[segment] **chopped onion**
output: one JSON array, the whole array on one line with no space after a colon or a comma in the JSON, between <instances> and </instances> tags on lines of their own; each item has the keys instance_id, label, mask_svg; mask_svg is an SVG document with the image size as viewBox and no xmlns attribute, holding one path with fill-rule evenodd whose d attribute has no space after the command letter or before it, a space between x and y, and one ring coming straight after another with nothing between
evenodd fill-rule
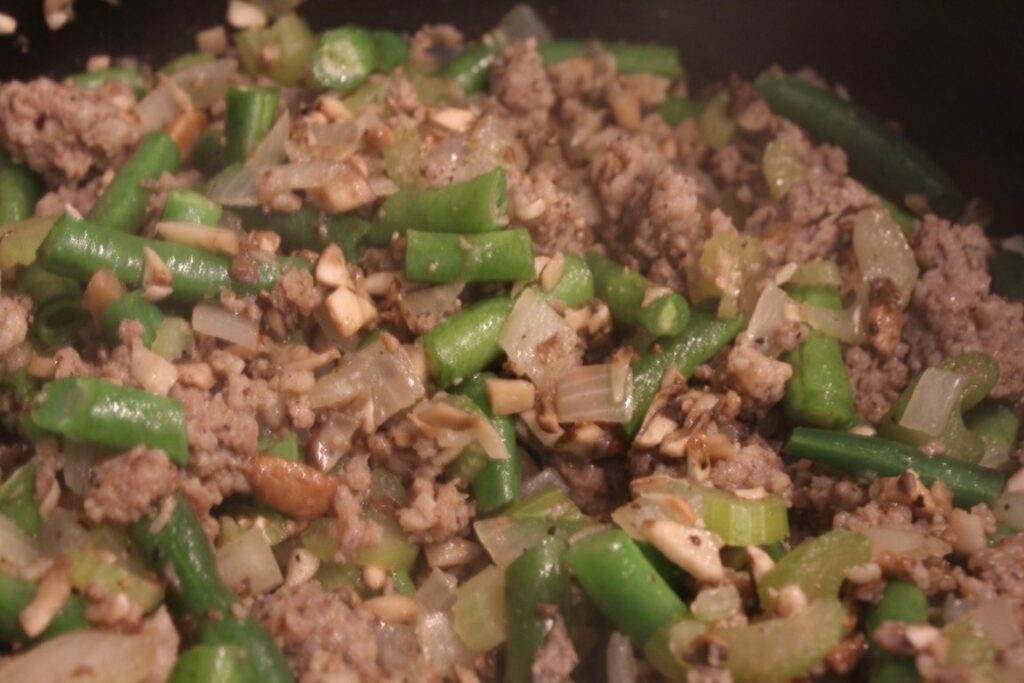
<instances>
[{"instance_id":1,"label":"chopped onion","mask_svg":"<svg viewBox=\"0 0 1024 683\"><path fill-rule=\"evenodd\" d=\"M247 349L258 349L260 336L257 322L243 315L234 313L216 304L199 304L193 309L192 320L192 326L195 332L219 338Z\"/></svg>"},{"instance_id":2,"label":"chopped onion","mask_svg":"<svg viewBox=\"0 0 1024 683\"><path fill-rule=\"evenodd\" d=\"M35 217L0 227L0 270L5 270L17 266L26 266L32 264L36 258L37 251L57 220L56 216L49 217Z\"/></svg>"},{"instance_id":3,"label":"chopped onion","mask_svg":"<svg viewBox=\"0 0 1024 683\"><path fill-rule=\"evenodd\" d=\"M447 611L421 612L417 613L416 632L422 649L424 660L437 671L449 671L455 663L466 665L473 661L473 653L468 650L453 628L451 613Z\"/></svg>"},{"instance_id":4,"label":"chopped onion","mask_svg":"<svg viewBox=\"0 0 1024 683\"><path fill-rule=\"evenodd\" d=\"M534 289L527 289L521 294L500 334L499 344L508 356L508 362L516 373L531 378L540 389L550 386L559 375L578 363L575 353L577 338L575 333L565 320Z\"/></svg>"},{"instance_id":5,"label":"chopped onion","mask_svg":"<svg viewBox=\"0 0 1024 683\"><path fill-rule=\"evenodd\" d=\"M618 423L628 421L633 412L632 394L632 375L629 365L624 363L607 363L576 367L560 375L556 383L556 393L555 404L559 422L607 422Z\"/></svg>"},{"instance_id":6,"label":"chopped onion","mask_svg":"<svg viewBox=\"0 0 1024 683\"><path fill-rule=\"evenodd\" d=\"M156 233L169 241L196 247L211 251L232 255L238 254L241 248L241 243L238 234L231 229L194 223L170 221L161 221L156 224L155 229Z\"/></svg>"},{"instance_id":7,"label":"chopped onion","mask_svg":"<svg viewBox=\"0 0 1024 683\"><path fill-rule=\"evenodd\" d=\"M7 564L17 567L27 566L39 557L39 551L34 541L17 526L4 515L0 515L0 564Z\"/></svg>"},{"instance_id":8,"label":"chopped onion","mask_svg":"<svg viewBox=\"0 0 1024 683\"><path fill-rule=\"evenodd\" d=\"M760 350L771 355L776 355L779 350L774 340L776 331L787 321L786 315L787 307L793 305L793 301L780 287L773 283L768 283L760 295L758 299L746 329L740 337L740 341L751 344Z\"/></svg>"},{"instance_id":9,"label":"chopped onion","mask_svg":"<svg viewBox=\"0 0 1024 683\"><path fill-rule=\"evenodd\" d=\"M501 32L506 42L510 43L522 41L530 37L535 38L538 44L544 44L550 42L554 38L551 31L537 12L530 4L521 3L516 5L508 12L504 16L499 23L498 28Z\"/></svg>"},{"instance_id":10,"label":"chopped onion","mask_svg":"<svg viewBox=\"0 0 1024 683\"><path fill-rule=\"evenodd\" d=\"M209 199L224 206L233 207L256 207L260 205L260 196L259 189L261 177L266 167L259 167L239 165L233 165L226 168L210 180L207 184L205 193Z\"/></svg>"},{"instance_id":11,"label":"chopped onion","mask_svg":"<svg viewBox=\"0 0 1024 683\"><path fill-rule=\"evenodd\" d=\"M412 413L412 417L418 422L423 429L427 430L442 450L441 461L448 462L454 459L465 447L474 442L478 443L490 459L507 460L510 456L508 450L490 421L479 414L462 409L449 401L447 395L440 393L430 400L421 402Z\"/></svg>"},{"instance_id":12,"label":"chopped onion","mask_svg":"<svg viewBox=\"0 0 1024 683\"><path fill-rule=\"evenodd\" d=\"M993 513L997 520L1014 528L1014 529L1024 531L1024 491L1007 491L1000 495L993 507Z\"/></svg>"},{"instance_id":13,"label":"chopped onion","mask_svg":"<svg viewBox=\"0 0 1024 683\"><path fill-rule=\"evenodd\" d=\"M628 636L617 631L612 633L609 639L606 651L606 667L607 683L636 683L638 675L638 669L631 642Z\"/></svg>"},{"instance_id":14,"label":"chopped onion","mask_svg":"<svg viewBox=\"0 0 1024 683\"><path fill-rule=\"evenodd\" d=\"M484 653L496 647L506 640L507 632L506 601L505 592L505 573L502 567L491 565L468 580L457 589L455 602L452 608L454 629L467 647L476 653Z\"/></svg>"},{"instance_id":15,"label":"chopped onion","mask_svg":"<svg viewBox=\"0 0 1024 683\"><path fill-rule=\"evenodd\" d=\"M952 547L946 542L936 537L924 533L916 529L902 529L879 527L866 529L862 533L870 540L872 547L872 557L874 561L881 561L888 555L915 560L923 560L935 557L943 557L952 552Z\"/></svg>"},{"instance_id":16,"label":"chopped onion","mask_svg":"<svg viewBox=\"0 0 1024 683\"><path fill-rule=\"evenodd\" d=\"M262 183L265 192L273 195L298 189L309 189L322 187L335 177L344 171L346 167L341 161L311 160L278 166L264 167Z\"/></svg>"},{"instance_id":17,"label":"chopped onion","mask_svg":"<svg viewBox=\"0 0 1024 683\"><path fill-rule=\"evenodd\" d=\"M660 520L668 520L687 527L694 526L697 520L693 506L689 505L687 499L665 493L653 493L642 495L613 511L611 516L613 521L634 540L647 541L645 527L650 522Z\"/></svg>"},{"instance_id":18,"label":"chopped onion","mask_svg":"<svg viewBox=\"0 0 1024 683\"><path fill-rule=\"evenodd\" d=\"M992 598L969 610L967 614L973 621L983 629L994 646L1001 650L1008 650L1020 644L1024 639L1020 623L1016 615L1014 606L1010 601Z\"/></svg>"},{"instance_id":19,"label":"chopped onion","mask_svg":"<svg viewBox=\"0 0 1024 683\"><path fill-rule=\"evenodd\" d=\"M786 139L780 137L768 143L765 148L762 160L762 171L772 196L778 200L785 196L794 183L807 176L808 170L801 158L799 151L793 143Z\"/></svg>"},{"instance_id":20,"label":"chopped onion","mask_svg":"<svg viewBox=\"0 0 1024 683\"><path fill-rule=\"evenodd\" d=\"M309 394L310 406L314 409L343 404L360 395L371 397L374 422L377 427L396 413L415 404L426 394L423 378L410 356L408 349L400 346L390 351L382 341L377 341L352 355L340 367L319 379Z\"/></svg>"},{"instance_id":21,"label":"chopped onion","mask_svg":"<svg viewBox=\"0 0 1024 683\"><path fill-rule=\"evenodd\" d=\"M797 304L787 309L787 318L790 310L794 312L796 318L818 331L831 337L847 343L861 343L865 338L860 321L861 315L860 307L855 304L848 309L836 310L803 304Z\"/></svg>"},{"instance_id":22,"label":"chopped onion","mask_svg":"<svg viewBox=\"0 0 1024 683\"><path fill-rule=\"evenodd\" d=\"M427 316L434 316L439 320L457 309L460 295L465 287L465 283L451 283L425 288L406 294L400 304L404 313L414 319Z\"/></svg>"},{"instance_id":23,"label":"chopped onion","mask_svg":"<svg viewBox=\"0 0 1024 683\"><path fill-rule=\"evenodd\" d=\"M283 582L283 576L267 538L259 528L253 527L216 550L217 565L220 576L229 587L236 591L246 588L255 596L271 591Z\"/></svg>"},{"instance_id":24,"label":"chopped onion","mask_svg":"<svg viewBox=\"0 0 1024 683\"><path fill-rule=\"evenodd\" d=\"M506 120L495 116L488 115L481 117L470 131L463 147L453 160L455 165L451 182L462 182L483 174L498 166L502 166L508 169L524 170L529 156L518 139L515 132Z\"/></svg>"},{"instance_id":25,"label":"chopped onion","mask_svg":"<svg viewBox=\"0 0 1024 683\"><path fill-rule=\"evenodd\" d=\"M166 396L177 381L179 375L177 369L171 362L140 344L132 345L131 354L131 375L147 391L154 394Z\"/></svg>"},{"instance_id":26,"label":"chopped onion","mask_svg":"<svg viewBox=\"0 0 1024 683\"><path fill-rule=\"evenodd\" d=\"M815 261L799 264L789 280L792 284L801 285L838 287L842 285L842 277L838 266L835 261L829 260L825 261Z\"/></svg>"},{"instance_id":27,"label":"chopped onion","mask_svg":"<svg viewBox=\"0 0 1024 683\"><path fill-rule=\"evenodd\" d=\"M144 99L136 105L135 110L143 130L148 131L164 127L172 122L182 111L179 100L182 93L188 96L194 108L205 108L222 98L231 79L237 71L237 63L233 58L199 64L181 69L148 93Z\"/></svg>"},{"instance_id":28,"label":"chopped onion","mask_svg":"<svg viewBox=\"0 0 1024 683\"><path fill-rule=\"evenodd\" d=\"M918 277L918 269L913 252L901 230L883 208L864 209L854 218L853 245L862 279L865 285L876 279L888 278L895 284L900 294L899 304L904 308L908 305Z\"/></svg>"},{"instance_id":29,"label":"chopped onion","mask_svg":"<svg viewBox=\"0 0 1024 683\"><path fill-rule=\"evenodd\" d=\"M413 597L422 611L428 612L448 610L454 604L456 597L456 587L459 581L453 576L435 568L424 582L419 587Z\"/></svg>"},{"instance_id":30,"label":"chopped onion","mask_svg":"<svg viewBox=\"0 0 1024 683\"><path fill-rule=\"evenodd\" d=\"M39 549L48 556L56 556L81 547L91 542L89 531L74 512L62 507L57 507L50 514L39 534Z\"/></svg>"},{"instance_id":31,"label":"chopped onion","mask_svg":"<svg viewBox=\"0 0 1024 683\"><path fill-rule=\"evenodd\" d=\"M87 444L65 439L60 455L64 482L71 491L84 497L91 484L91 476L93 468L99 459L99 454L95 448Z\"/></svg>"},{"instance_id":32,"label":"chopped onion","mask_svg":"<svg viewBox=\"0 0 1024 683\"><path fill-rule=\"evenodd\" d=\"M524 552L541 542L547 536L550 521L543 518L522 518L512 519L502 516L477 521L473 526L478 539L495 563L505 568Z\"/></svg>"},{"instance_id":33,"label":"chopped onion","mask_svg":"<svg viewBox=\"0 0 1024 683\"><path fill-rule=\"evenodd\" d=\"M246 161L246 166L257 167L279 164L285 160L285 147L291 128L291 119L289 111L285 111L267 134L254 149Z\"/></svg>"},{"instance_id":34,"label":"chopped onion","mask_svg":"<svg viewBox=\"0 0 1024 683\"><path fill-rule=\"evenodd\" d=\"M523 481L520 488L520 493L521 497L525 498L539 491L552 486L557 488L563 492L568 493L569 487L557 470L548 466L533 476Z\"/></svg>"},{"instance_id":35,"label":"chopped onion","mask_svg":"<svg viewBox=\"0 0 1024 683\"><path fill-rule=\"evenodd\" d=\"M309 123L301 128L302 145L289 140L285 145L285 150L289 159L296 162L315 159L342 161L353 154L359 147L364 132L362 126L350 121L340 121L325 124Z\"/></svg>"},{"instance_id":36,"label":"chopped onion","mask_svg":"<svg viewBox=\"0 0 1024 683\"><path fill-rule=\"evenodd\" d=\"M959 405L963 389L963 376L959 373L935 367L924 370L906 406L899 423L904 428L920 432L930 436L939 436L944 432L952 413Z\"/></svg>"},{"instance_id":37,"label":"chopped onion","mask_svg":"<svg viewBox=\"0 0 1024 683\"><path fill-rule=\"evenodd\" d=\"M691 610L696 618L707 623L713 623L732 616L739 613L742 608L742 602L737 588L730 583L722 586L703 588L691 604Z\"/></svg>"},{"instance_id":38,"label":"chopped onion","mask_svg":"<svg viewBox=\"0 0 1024 683\"><path fill-rule=\"evenodd\" d=\"M10 659L0 665L0 683L51 682L96 683L141 683L147 679L158 664L156 638L150 635L126 635L90 630L85 630L59 636L34 647L24 654Z\"/></svg>"}]
</instances>

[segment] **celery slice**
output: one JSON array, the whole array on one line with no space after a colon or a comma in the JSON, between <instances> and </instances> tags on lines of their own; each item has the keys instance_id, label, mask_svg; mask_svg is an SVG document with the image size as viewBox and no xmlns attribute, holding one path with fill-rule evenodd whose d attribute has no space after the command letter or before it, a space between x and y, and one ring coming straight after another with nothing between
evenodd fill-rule
<instances>
[{"instance_id":1,"label":"celery slice","mask_svg":"<svg viewBox=\"0 0 1024 683\"><path fill-rule=\"evenodd\" d=\"M148 612L160 605L164 596L164 588L162 584L152 579L135 574L102 552L87 548L79 548L66 553L69 563L68 576L71 586L80 592L84 592L90 585L97 584L106 593L111 596L123 593L140 606L144 612Z\"/></svg>"},{"instance_id":2,"label":"celery slice","mask_svg":"<svg viewBox=\"0 0 1024 683\"><path fill-rule=\"evenodd\" d=\"M774 593L786 586L795 585L800 587L808 601L836 596L848 569L871 561L871 544L867 537L860 533L839 529L835 529L821 536L805 541L786 555L764 576L759 587L759 596L762 607L767 611L771 607Z\"/></svg>"},{"instance_id":3,"label":"celery slice","mask_svg":"<svg viewBox=\"0 0 1024 683\"><path fill-rule=\"evenodd\" d=\"M972 683L996 683L1003 680L997 658L997 650L982 628L972 619L966 617L958 620L944 629L949 644L945 665L963 672Z\"/></svg>"},{"instance_id":4,"label":"celery slice","mask_svg":"<svg viewBox=\"0 0 1024 683\"><path fill-rule=\"evenodd\" d=\"M477 653L484 653L504 642L507 636L507 624L505 590L505 573L503 568L492 565L475 575L456 590L456 598L452 609L454 630L469 649Z\"/></svg>"},{"instance_id":5,"label":"celery slice","mask_svg":"<svg viewBox=\"0 0 1024 683\"><path fill-rule=\"evenodd\" d=\"M784 539L789 535L788 516L785 500L781 496L772 494L756 499L745 499L733 493L712 488L700 487L704 521L707 528L721 536L726 545L741 546L770 544Z\"/></svg>"},{"instance_id":6,"label":"celery slice","mask_svg":"<svg viewBox=\"0 0 1024 683\"><path fill-rule=\"evenodd\" d=\"M388 570L402 570L409 571L415 562L419 552L419 546L409 541L407 535L393 518L374 511L366 512L367 517L381 526L383 530L381 541L377 545L359 550L354 557L354 562L361 566L372 565Z\"/></svg>"}]
</instances>

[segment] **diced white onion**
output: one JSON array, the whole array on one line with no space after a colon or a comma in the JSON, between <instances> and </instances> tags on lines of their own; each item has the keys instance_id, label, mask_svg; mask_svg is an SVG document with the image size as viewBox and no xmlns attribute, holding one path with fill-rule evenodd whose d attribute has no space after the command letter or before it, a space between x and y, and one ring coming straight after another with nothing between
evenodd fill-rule
<instances>
[{"instance_id":1,"label":"diced white onion","mask_svg":"<svg viewBox=\"0 0 1024 683\"><path fill-rule=\"evenodd\" d=\"M320 160L311 160L278 166L264 167L262 182L265 192L273 195L298 189L309 189L322 187L346 169L343 162Z\"/></svg>"},{"instance_id":2,"label":"diced white onion","mask_svg":"<svg viewBox=\"0 0 1024 683\"><path fill-rule=\"evenodd\" d=\"M193 309L192 320L192 326L195 332L215 337L248 349L256 349L259 345L259 332L258 323L244 315L234 313L216 304L199 304Z\"/></svg>"},{"instance_id":3,"label":"diced white onion","mask_svg":"<svg viewBox=\"0 0 1024 683\"><path fill-rule=\"evenodd\" d=\"M413 597L423 612L444 611L450 609L456 598L456 589L458 582L455 577L439 569L435 568L424 582L419 587Z\"/></svg>"},{"instance_id":4,"label":"diced white onion","mask_svg":"<svg viewBox=\"0 0 1024 683\"><path fill-rule=\"evenodd\" d=\"M454 630L450 611L425 612L421 611L417 614L416 633L422 649L424 660L438 672L448 671L457 663L465 665L472 662L473 656Z\"/></svg>"},{"instance_id":5,"label":"diced white onion","mask_svg":"<svg viewBox=\"0 0 1024 683\"><path fill-rule=\"evenodd\" d=\"M59 636L34 647L23 654L5 661L0 667L0 683L53 682L96 683L141 683L146 680L157 665L157 640L151 635L126 635L90 630L85 630Z\"/></svg>"},{"instance_id":6,"label":"diced white onion","mask_svg":"<svg viewBox=\"0 0 1024 683\"><path fill-rule=\"evenodd\" d=\"M247 166L257 167L280 164L285 160L285 145L288 140L291 127L291 119L289 111L285 111L267 134L253 150L246 162Z\"/></svg>"},{"instance_id":7,"label":"diced white onion","mask_svg":"<svg viewBox=\"0 0 1024 683\"><path fill-rule=\"evenodd\" d=\"M1024 531L1024 491L1007 491L1000 495L993 507L993 513L997 520L1014 528L1014 529Z\"/></svg>"},{"instance_id":8,"label":"diced white onion","mask_svg":"<svg viewBox=\"0 0 1024 683\"><path fill-rule=\"evenodd\" d=\"M465 283L451 283L425 288L406 294L400 304L405 314L415 319L424 316L433 315L439 319L455 311L458 306L458 298L465 287Z\"/></svg>"},{"instance_id":9,"label":"diced white onion","mask_svg":"<svg viewBox=\"0 0 1024 683\"><path fill-rule=\"evenodd\" d=\"M90 445L65 439L60 454L61 468L64 482L71 491L81 496L85 495L91 484L91 476L92 470L99 457L97 450Z\"/></svg>"},{"instance_id":10,"label":"diced white onion","mask_svg":"<svg viewBox=\"0 0 1024 683\"><path fill-rule=\"evenodd\" d=\"M302 145L289 140L284 147L289 159L297 162L315 158L338 161L344 160L357 150L361 142L364 130L362 126L353 121L338 121L324 124L308 123L302 129Z\"/></svg>"},{"instance_id":11,"label":"diced white onion","mask_svg":"<svg viewBox=\"0 0 1024 683\"><path fill-rule=\"evenodd\" d=\"M179 375L176 367L168 360L140 344L132 345L131 356L131 372L134 379L148 392L162 396L166 396L177 381Z\"/></svg>"},{"instance_id":12,"label":"diced white onion","mask_svg":"<svg viewBox=\"0 0 1024 683\"><path fill-rule=\"evenodd\" d=\"M521 294L500 334L499 345L506 352L510 366L517 374L529 377L540 389L551 385L560 374L578 363L575 351L577 336L562 316L557 313L543 298L532 289L527 289Z\"/></svg>"},{"instance_id":13,"label":"diced white onion","mask_svg":"<svg viewBox=\"0 0 1024 683\"><path fill-rule=\"evenodd\" d=\"M696 618L706 623L713 623L732 616L740 612L742 608L742 602L737 588L731 584L721 586L705 588L700 591L691 605L691 610Z\"/></svg>"},{"instance_id":14,"label":"diced white onion","mask_svg":"<svg viewBox=\"0 0 1024 683\"><path fill-rule=\"evenodd\" d=\"M505 568L524 552L541 542L547 534L550 524L548 520L541 518L532 518L510 519L502 515L475 522L473 526L478 539L495 563Z\"/></svg>"},{"instance_id":15,"label":"diced white onion","mask_svg":"<svg viewBox=\"0 0 1024 683\"><path fill-rule=\"evenodd\" d=\"M523 481L520 488L521 496L525 498L543 489L553 486L559 489L565 493L569 493L569 487L560 474L554 468L548 467L542 470L533 476Z\"/></svg>"},{"instance_id":16,"label":"diced white onion","mask_svg":"<svg viewBox=\"0 0 1024 683\"><path fill-rule=\"evenodd\" d=\"M236 591L246 587L254 596L266 593L283 583L283 576L266 536L260 529L253 527L216 550L218 573L227 586Z\"/></svg>"},{"instance_id":17,"label":"diced white onion","mask_svg":"<svg viewBox=\"0 0 1024 683\"><path fill-rule=\"evenodd\" d=\"M260 179L266 167L258 167L238 165L228 167L212 178L207 184L205 193L209 199L225 206L232 207L255 207L260 205L260 198L259 189Z\"/></svg>"},{"instance_id":18,"label":"diced white onion","mask_svg":"<svg viewBox=\"0 0 1024 683\"><path fill-rule=\"evenodd\" d=\"M696 525L697 520L694 507L687 498L667 493L651 493L640 495L630 502L614 510L611 516L613 521L634 540L647 541L646 527L651 521L666 520L688 527ZM693 494L697 499L700 495Z\"/></svg>"},{"instance_id":19,"label":"diced white onion","mask_svg":"<svg viewBox=\"0 0 1024 683\"><path fill-rule=\"evenodd\" d=\"M865 337L860 323L861 311L856 304L846 309L836 310L803 304L796 304L787 309L787 318L790 315L788 311L793 310L796 318L807 324L812 328L829 336L847 343L858 343L863 341Z\"/></svg>"},{"instance_id":20,"label":"diced white onion","mask_svg":"<svg viewBox=\"0 0 1024 683\"><path fill-rule=\"evenodd\" d=\"M606 671L608 683L636 683L638 674L637 664L629 637L617 631L610 635L606 651Z\"/></svg>"},{"instance_id":21,"label":"diced white onion","mask_svg":"<svg viewBox=\"0 0 1024 683\"><path fill-rule=\"evenodd\" d=\"M39 555L39 550L34 541L10 520L6 516L0 515L0 564L7 564L17 567L24 567L36 560Z\"/></svg>"},{"instance_id":22,"label":"diced white onion","mask_svg":"<svg viewBox=\"0 0 1024 683\"><path fill-rule=\"evenodd\" d=\"M241 247L240 239L237 233L227 228L184 222L161 221L156 224L155 229L156 233L169 241L196 247L211 251L232 255L238 254Z\"/></svg>"},{"instance_id":23,"label":"diced white onion","mask_svg":"<svg viewBox=\"0 0 1024 683\"><path fill-rule=\"evenodd\" d=\"M382 341L377 341L352 355L340 367L319 379L309 394L310 406L315 409L345 403L362 394L371 397L375 424L379 425L399 411L412 406L426 394L423 378L405 347L397 347L391 352Z\"/></svg>"},{"instance_id":24,"label":"diced white onion","mask_svg":"<svg viewBox=\"0 0 1024 683\"><path fill-rule=\"evenodd\" d=\"M914 560L923 560L935 557L944 557L953 551L950 544L934 536L929 535L915 529L903 529L876 527L862 531L872 544L872 557L874 561L883 561L886 555Z\"/></svg>"},{"instance_id":25,"label":"diced white onion","mask_svg":"<svg viewBox=\"0 0 1024 683\"><path fill-rule=\"evenodd\" d=\"M413 412L413 416L423 428L427 429L442 450L447 452L447 458L443 453L440 457L442 461L453 459L468 445L474 441L480 445L489 458L499 460L506 460L511 456L491 422L478 414L467 411L450 403L442 392L429 401L422 401Z\"/></svg>"},{"instance_id":26,"label":"diced white onion","mask_svg":"<svg viewBox=\"0 0 1024 683\"><path fill-rule=\"evenodd\" d=\"M969 610L966 614L984 630L992 644L1002 652L1018 646L1024 639L1020 623L1017 617L1014 604L1006 600L992 598Z\"/></svg>"},{"instance_id":27,"label":"diced white onion","mask_svg":"<svg viewBox=\"0 0 1024 683\"><path fill-rule=\"evenodd\" d=\"M556 395L555 404L559 422L624 422L630 419L633 410L632 395L632 375L629 365L625 363L606 363L576 367L560 375L556 383Z\"/></svg>"},{"instance_id":28,"label":"diced white onion","mask_svg":"<svg viewBox=\"0 0 1024 683\"><path fill-rule=\"evenodd\" d=\"M138 103L135 110L143 130L148 131L167 126L182 112L178 102L181 93L187 95L193 107L204 108L223 97L230 80L237 70L237 62L232 59L225 59L184 68L172 75L167 82L162 83L148 93L144 99Z\"/></svg>"},{"instance_id":29,"label":"diced white onion","mask_svg":"<svg viewBox=\"0 0 1024 683\"><path fill-rule=\"evenodd\" d=\"M902 427L936 437L942 434L946 427L953 410L957 408L962 394L963 375L952 371L933 367L925 370L921 376L906 406L899 423Z\"/></svg>"},{"instance_id":30,"label":"diced white onion","mask_svg":"<svg viewBox=\"0 0 1024 683\"><path fill-rule=\"evenodd\" d=\"M763 352L773 355L778 351L774 342L776 332L787 320L786 315L787 307L793 305L793 301L780 287L773 283L768 283L760 294L746 329L740 338L741 342L750 343Z\"/></svg>"},{"instance_id":31,"label":"diced white onion","mask_svg":"<svg viewBox=\"0 0 1024 683\"><path fill-rule=\"evenodd\" d=\"M896 224L883 208L864 209L854 218L853 245L863 283L868 283L879 278L888 278L895 284L900 294L899 304L904 308L909 304L911 295L918 277L918 269L914 255L905 237Z\"/></svg>"}]
</instances>

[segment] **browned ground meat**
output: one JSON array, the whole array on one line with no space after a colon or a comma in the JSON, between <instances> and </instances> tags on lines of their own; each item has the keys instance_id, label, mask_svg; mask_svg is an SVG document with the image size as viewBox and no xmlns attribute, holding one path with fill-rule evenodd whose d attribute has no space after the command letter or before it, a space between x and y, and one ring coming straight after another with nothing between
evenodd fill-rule
<instances>
[{"instance_id":1,"label":"browned ground meat","mask_svg":"<svg viewBox=\"0 0 1024 683\"><path fill-rule=\"evenodd\" d=\"M560 683L567 680L578 662L578 656L561 617L556 616L553 625L547 634L541 647L537 650L531 668L531 672L534 683Z\"/></svg>"},{"instance_id":2,"label":"browned ground meat","mask_svg":"<svg viewBox=\"0 0 1024 683\"><path fill-rule=\"evenodd\" d=\"M1020 600L1024 599L1024 534L1016 534L1000 541L994 546L977 552L970 558L969 568L983 580L987 582L1001 595Z\"/></svg>"},{"instance_id":3,"label":"browned ground meat","mask_svg":"<svg viewBox=\"0 0 1024 683\"><path fill-rule=\"evenodd\" d=\"M115 84L108 88L84 89L43 78L26 83L13 81L0 86L0 140L16 160L24 160L31 168L57 182L67 179L76 181L85 179L90 172L115 167L139 138L139 130L130 113L135 98Z\"/></svg>"},{"instance_id":4,"label":"browned ground meat","mask_svg":"<svg viewBox=\"0 0 1024 683\"><path fill-rule=\"evenodd\" d=\"M892 358L882 360L873 350L858 346L849 346L843 354L850 377L857 413L875 424L879 421L909 382L911 376L910 371L904 359L909 348L903 344Z\"/></svg>"},{"instance_id":5,"label":"browned ground meat","mask_svg":"<svg viewBox=\"0 0 1024 683\"><path fill-rule=\"evenodd\" d=\"M21 297L5 297L0 297L0 358L6 355L25 341L28 331L28 314L31 304L28 300Z\"/></svg>"},{"instance_id":6,"label":"browned ground meat","mask_svg":"<svg viewBox=\"0 0 1024 683\"><path fill-rule=\"evenodd\" d=\"M107 521L124 526L135 521L157 501L175 490L178 480L178 471L162 450L138 446L130 451L101 462L93 471L92 484L85 498L84 506L86 514L92 522L97 524Z\"/></svg>"}]
</instances>

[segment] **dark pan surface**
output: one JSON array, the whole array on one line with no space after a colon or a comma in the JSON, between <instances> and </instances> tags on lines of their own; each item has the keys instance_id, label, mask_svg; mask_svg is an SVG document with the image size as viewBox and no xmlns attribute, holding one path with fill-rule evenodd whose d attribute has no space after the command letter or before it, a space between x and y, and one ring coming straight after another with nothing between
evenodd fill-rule
<instances>
[{"instance_id":1,"label":"dark pan surface","mask_svg":"<svg viewBox=\"0 0 1024 683\"><path fill-rule=\"evenodd\" d=\"M812 0L737 1L733 0L643 0L627 2L571 0L563 2L533 2L559 35L676 43L696 87L726 78L732 70L748 78L774 62L790 69L810 64L829 79L845 83L856 99L884 118L902 123L910 138L928 150L968 193L988 197L996 207L999 232L1021 232L1024 218L1024 6L1014 2L938 2L926 0L835 2ZM0 0L0 10L16 15L27 43L0 37L0 80L79 71L90 54L139 55L159 62L191 48L194 31L220 21L226 3L221 0L121 0L118 10L99 0L78 0L78 20L54 35L43 25L40 0ZM512 2L483 2L476 0L339 2L335 0L308 0L301 10L317 29L347 22L411 30L426 22L453 22L473 37L492 26Z\"/></svg>"}]
</instances>

